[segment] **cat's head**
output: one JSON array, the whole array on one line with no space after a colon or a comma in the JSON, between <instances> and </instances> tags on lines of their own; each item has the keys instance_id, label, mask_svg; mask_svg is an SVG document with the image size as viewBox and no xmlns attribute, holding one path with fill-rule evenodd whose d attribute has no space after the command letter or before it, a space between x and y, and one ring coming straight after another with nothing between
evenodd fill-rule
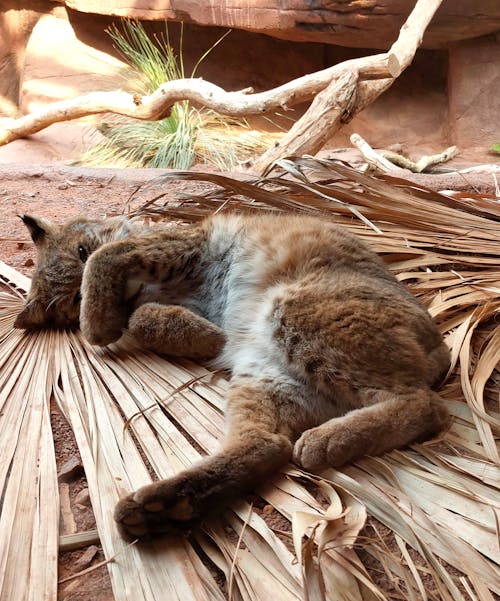
<instances>
[{"instance_id":1,"label":"cat's head","mask_svg":"<svg viewBox=\"0 0 500 601\"><path fill-rule=\"evenodd\" d=\"M26 329L43 328L69 328L78 326L81 299L80 288L85 263L90 255L98 248L108 242L128 237L131 232L131 224L125 217L115 217L99 220L95 220L79 217L60 225L36 215L19 215L29 231L37 250L37 262L26 304L22 312L18 315L14 324L16 328Z\"/></svg>"}]
</instances>

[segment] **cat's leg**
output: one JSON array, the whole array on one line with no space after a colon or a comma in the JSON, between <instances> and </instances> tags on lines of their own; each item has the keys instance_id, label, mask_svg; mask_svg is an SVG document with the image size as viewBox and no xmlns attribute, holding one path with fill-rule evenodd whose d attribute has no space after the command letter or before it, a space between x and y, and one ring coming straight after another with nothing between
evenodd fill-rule
<instances>
[{"instance_id":1,"label":"cat's leg","mask_svg":"<svg viewBox=\"0 0 500 601\"><path fill-rule=\"evenodd\" d=\"M376 455L431 436L443 428L449 419L441 398L428 387L446 366L448 352L430 318L422 308L391 289L381 291L371 280L358 282L348 277L343 282L341 273L335 286L291 286L275 304L273 335L285 353L289 370L321 392L325 400L324 406L332 409L331 420L304 432L294 446L294 460L308 470L327 465L338 466L367 454Z\"/></svg>"},{"instance_id":2,"label":"cat's leg","mask_svg":"<svg viewBox=\"0 0 500 601\"><path fill-rule=\"evenodd\" d=\"M99 249L89 257L84 270L81 289L82 299L80 314L80 326L83 334L90 343L103 346L119 339L128 322L134 297L139 293L144 283L160 284L167 286L169 281L176 278L189 288L190 275L198 266L206 234L200 225L154 233L144 236L109 243Z\"/></svg>"},{"instance_id":3,"label":"cat's leg","mask_svg":"<svg viewBox=\"0 0 500 601\"><path fill-rule=\"evenodd\" d=\"M389 391L369 391L373 396L374 404L353 410L341 417L332 419L319 426L305 431L294 445L294 461L305 469L312 470L327 466L339 466L365 455L378 455L409 444L418 440L428 438L446 427L449 422L449 414L440 397L430 389L415 389L399 394Z\"/></svg>"},{"instance_id":4,"label":"cat's leg","mask_svg":"<svg viewBox=\"0 0 500 601\"><path fill-rule=\"evenodd\" d=\"M129 319L128 328L133 337L143 348L171 355L197 359L210 359L216 357L221 351L225 343L225 335L222 329L211 322L181 306L163 305L156 303L146 303L135 310Z\"/></svg>"},{"instance_id":5,"label":"cat's leg","mask_svg":"<svg viewBox=\"0 0 500 601\"><path fill-rule=\"evenodd\" d=\"M128 538L143 538L162 533L182 534L188 532L202 519L214 511L221 511L234 499L259 485L291 459L292 445L286 423L287 418L283 411L283 405L275 397L275 392L270 383L241 378L237 384L233 384L230 390L226 414L228 433L221 449L217 454L208 457L172 478L151 484L140 489L119 502L115 511L115 518L123 535Z\"/></svg>"}]
</instances>

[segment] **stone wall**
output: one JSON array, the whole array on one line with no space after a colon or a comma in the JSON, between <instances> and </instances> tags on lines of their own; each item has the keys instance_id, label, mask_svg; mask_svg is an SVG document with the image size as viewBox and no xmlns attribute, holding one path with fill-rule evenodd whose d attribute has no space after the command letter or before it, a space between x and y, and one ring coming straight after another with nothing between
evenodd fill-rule
<instances>
[{"instance_id":1,"label":"stone wall","mask_svg":"<svg viewBox=\"0 0 500 601\"><path fill-rule=\"evenodd\" d=\"M220 26L266 34L283 39L303 42L308 41L360 48L368 47L386 49L397 35L401 26L415 5L415 0L252 0L227 0L223 2L217 0L54 0L72 9L85 13L134 18L142 20L161 20L178 21L206 26ZM424 47L437 47L456 41L477 37L494 32L500 28L500 3L496 0L444 0L428 29L423 40Z\"/></svg>"},{"instance_id":2,"label":"stone wall","mask_svg":"<svg viewBox=\"0 0 500 601\"><path fill-rule=\"evenodd\" d=\"M497 34L452 45L449 52L449 83L448 88L450 141L462 148L488 148L492 145L500 143L500 34Z\"/></svg>"},{"instance_id":3,"label":"stone wall","mask_svg":"<svg viewBox=\"0 0 500 601\"><path fill-rule=\"evenodd\" d=\"M500 75L500 46L497 35L489 35L482 38L450 44L449 48L419 50L414 62L389 91L359 115L328 143L327 147L349 146L348 137L354 130L367 138L372 145L382 147L397 143L423 152L440 150L453 142L485 159L484 150L500 141L498 86ZM44 0L33 0L31 9L15 10L15 1L0 0L0 30L3 26L5 44L0 44L0 73L7 64L0 81L9 86L7 91L0 89L0 113L9 114L30 112L52 101L75 96L92 90L127 87L120 74L124 66L105 31L116 19L108 15L96 15L60 7L50 1L50 10L43 10ZM240 89L251 86L257 91L268 89L300 76L356 56L373 53L373 48L357 49L319 43L297 43L243 30L235 30L207 57L197 74L228 89ZM227 30L223 28L185 25L183 57L188 75L198 59ZM91 129L88 119L83 126L84 134L75 133L80 125L59 124L46 131L57 131L58 142L70 136L66 143L67 153L79 151L78 139L86 140ZM294 111L272 116L273 123L263 119L251 122L258 127L273 130L290 127L290 120L300 116L305 107L295 107ZM149 32L159 34L165 28L161 22L144 22ZM174 48L179 38L179 25L171 22L169 29ZM16 89L20 84L19 102ZM25 59L24 48L29 38ZM14 28L16 16L19 28ZM43 132L38 137L49 135Z\"/></svg>"}]
</instances>

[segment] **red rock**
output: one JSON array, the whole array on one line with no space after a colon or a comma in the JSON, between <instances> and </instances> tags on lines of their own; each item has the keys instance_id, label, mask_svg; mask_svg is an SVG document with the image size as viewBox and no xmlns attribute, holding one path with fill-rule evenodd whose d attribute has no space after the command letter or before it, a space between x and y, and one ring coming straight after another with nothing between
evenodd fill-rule
<instances>
[{"instance_id":1,"label":"red rock","mask_svg":"<svg viewBox=\"0 0 500 601\"><path fill-rule=\"evenodd\" d=\"M451 47L449 53L449 72L448 83L450 141L462 148L481 148L485 150L500 142L499 94L500 84L500 35L484 37L479 40L461 42ZM489 162L498 162L497 158L493 157Z\"/></svg>"},{"instance_id":2,"label":"red rock","mask_svg":"<svg viewBox=\"0 0 500 601\"><path fill-rule=\"evenodd\" d=\"M74 501L76 505L83 507L90 507L91 503L88 488L83 488L75 497Z\"/></svg>"},{"instance_id":3,"label":"red rock","mask_svg":"<svg viewBox=\"0 0 500 601\"><path fill-rule=\"evenodd\" d=\"M76 479L83 474L83 466L79 457L71 457L58 469L58 481L65 483L72 481Z\"/></svg>"},{"instance_id":4,"label":"red rock","mask_svg":"<svg viewBox=\"0 0 500 601\"><path fill-rule=\"evenodd\" d=\"M74 572L77 573L89 567L95 557L99 551L99 547L92 545L86 549L86 551L82 554L80 558L76 560L73 566Z\"/></svg>"},{"instance_id":5,"label":"red rock","mask_svg":"<svg viewBox=\"0 0 500 601\"><path fill-rule=\"evenodd\" d=\"M393 42L406 18L415 4L415 0L316 0L312 2L305 0L228 0L222 3L218 0L174 0L137 0L133 3L122 0L54 0L80 12L151 20L169 20L202 25L228 27L263 33L288 40L324 42L350 47L387 48ZM424 39L424 47L433 47L464 39L469 39L497 31L500 27L500 2L496 0L445 0L432 22Z\"/></svg>"}]
</instances>

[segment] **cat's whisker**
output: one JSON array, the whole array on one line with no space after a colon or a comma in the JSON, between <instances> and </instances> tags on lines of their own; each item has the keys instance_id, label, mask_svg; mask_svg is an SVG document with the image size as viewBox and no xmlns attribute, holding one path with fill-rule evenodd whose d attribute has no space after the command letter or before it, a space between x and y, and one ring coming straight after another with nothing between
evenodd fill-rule
<instances>
[{"instance_id":1,"label":"cat's whisker","mask_svg":"<svg viewBox=\"0 0 500 601\"><path fill-rule=\"evenodd\" d=\"M58 295L53 296L46 306L45 311L47 314L51 308L57 304L62 300L63 300L65 295L62 293L56 294Z\"/></svg>"}]
</instances>

